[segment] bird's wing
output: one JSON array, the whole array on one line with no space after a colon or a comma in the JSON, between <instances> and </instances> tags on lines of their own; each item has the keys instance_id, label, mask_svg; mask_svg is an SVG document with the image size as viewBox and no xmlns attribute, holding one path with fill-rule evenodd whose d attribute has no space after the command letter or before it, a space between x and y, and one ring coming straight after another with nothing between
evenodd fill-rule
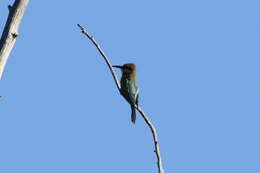
<instances>
[{"instance_id":1,"label":"bird's wing","mask_svg":"<svg viewBox=\"0 0 260 173\"><path fill-rule=\"evenodd\" d=\"M139 90L140 90L138 86L136 84L135 87L136 90L135 95L135 102L138 107L139 95Z\"/></svg>"},{"instance_id":2,"label":"bird's wing","mask_svg":"<svg viewBox=\"0 0 260 173\"><path fill-rule=\"evenodd\" d=\"M136 98L136 104L138 107L139 101L139 93L137 93Z\"/></svg>"},{"instance_id":3,"label":"bird's wing","mask_svg":"<svg viewBox=\"0 0 260 173\"><path fill-rule=\"evenodd\" d=\"M127 89L129 96L129 100L130 104L135 105L136 101L136 89L134 85L131 85L129 80L127 78Z\"/></svg>"}]
</instances>

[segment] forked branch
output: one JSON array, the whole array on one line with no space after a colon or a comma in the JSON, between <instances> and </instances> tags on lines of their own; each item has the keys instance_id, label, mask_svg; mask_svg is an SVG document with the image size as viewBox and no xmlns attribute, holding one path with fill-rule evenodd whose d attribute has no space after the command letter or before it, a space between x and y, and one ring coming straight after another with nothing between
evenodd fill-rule
<instances>
[{"instance_id":1,"label":"forked branch","mask_svg":"<svg viewBox=\"0 0 260 173\"><path fill-rule=\"evenodd\" d=\"M159 148L158 137L157 132L154 126L145 114L143 110L140 107L136 106L135 107L139 112L152 132L155 149L154 151L156 154L157 160L157 164L159 173L164 173L163 167L162 165L162 161ZM120 93L121 88L116 74L109 60L99 45L93 37L88 33L86 29L79 24L77 24L81 31L95 46L96 47L103 58L108 66L113 77L115 83Z\"/></svg>"}]
</instances>

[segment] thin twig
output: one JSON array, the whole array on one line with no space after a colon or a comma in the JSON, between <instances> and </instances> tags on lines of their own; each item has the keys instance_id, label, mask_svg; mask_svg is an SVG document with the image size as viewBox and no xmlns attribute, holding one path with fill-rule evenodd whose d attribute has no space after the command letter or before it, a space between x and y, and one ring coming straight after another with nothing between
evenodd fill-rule
<instances>
[{"instance_id":1,"label":"thin twig","mask_svg":"<svg viewBox=\"0 0 260 173\"><path fill-rule=\"evenodd\" d=\"M107 57L104 52L96 41L93 37L93 36L90 35L85 28L84 28L79 24L77 24L77 25L80 29L83 34L89 38L96 47L101 55L103 57L111 72L114 80L119 91L120 91L120 87L121 88L116 75L115 71L114 71L112 66L108 58Z\"/></svg>"},{"instance_id":2,"label":"thin twig","mask_svg":"<svg viewBox=\"0 0 260 173\"><path fill-rule=\"evenodd\" d=\"M143 110L142 110L139 106L137 107L136 108L142 116L146 123L149 127L152 133L153 137L154 144L155 148L154 152L156 153L157 159L157 164L159 173L164 173L163 167L162 165L162 161L159 148L158 137L157 132L154 126L145 114Z\"/></svg>"},{"instance_id":3,"label":"thin twig","mask_svg":"<svg viewBox=\"0 0 260 173\"><path fill-rule=\"evenodd\" d=\"M146 123L149 127L151 131L152 132L155 149L154 152L156 153L157 159L157 164L159 173L164 173L163 167L162 165L162 161L160 153L158 139L157 132L154 126L145 114L143 110L140 107L136 106L135 107L139 112L142 116ZM120 93L121 88L116 74L110 62L105 54L99 45L93 37L88 33L86 29L79 24L77 24L81 31L87 38L91 40L91 41L95 46L98 50L102 57L103 57L111 72L115 83Z\"/></svg>"}]
</instances>

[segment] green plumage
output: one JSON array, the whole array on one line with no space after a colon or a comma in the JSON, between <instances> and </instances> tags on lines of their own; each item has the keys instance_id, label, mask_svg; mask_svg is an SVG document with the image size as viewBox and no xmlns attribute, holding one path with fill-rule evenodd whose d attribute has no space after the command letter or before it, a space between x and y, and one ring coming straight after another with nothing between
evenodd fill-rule
<instances>
[{"instance_id":1,"label":"green plumage","mask_svg":"<svg viewBox=\"0 0 260 173\"><path fill-rule=\"evenodd\" d=\"M136 115L135 104L138 105L139 88L137 83L136 80L136 68L134 64L125 64L122 66L112 66L114 67L121 68L122 73L121 82L120 80L121 86L121 93L122 95L127 101L131 106L131 120L134 124L136 120Z\"/></svg>"}]
</instances>

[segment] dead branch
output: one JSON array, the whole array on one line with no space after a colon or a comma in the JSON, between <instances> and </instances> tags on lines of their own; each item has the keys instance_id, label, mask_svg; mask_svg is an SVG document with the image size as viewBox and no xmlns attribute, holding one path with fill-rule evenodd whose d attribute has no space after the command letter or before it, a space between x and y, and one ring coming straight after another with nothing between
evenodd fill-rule
<instances>
[{"instance_id":1,"label":"dead branch","mask_svg":"<svg viewBox=\"0 0 260 173\"><path fill-rule=\"evenodd\" d=\"M10 5L8 6L9 12L8 18L3 31L0 42L0 79L1 79L6 63L18 36L19 36L18 31L21 20L24 14L26 8L29 2L29 0L15 0L14 4L12 6Z\"/></svg>"}]
</instances>

